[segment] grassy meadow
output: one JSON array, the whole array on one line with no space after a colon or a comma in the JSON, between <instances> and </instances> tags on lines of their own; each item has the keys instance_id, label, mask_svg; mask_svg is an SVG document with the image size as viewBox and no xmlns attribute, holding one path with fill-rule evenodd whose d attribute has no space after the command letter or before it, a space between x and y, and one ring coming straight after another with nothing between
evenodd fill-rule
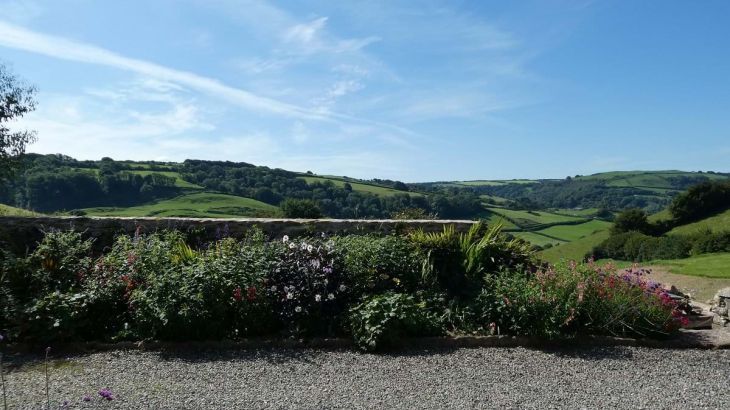
<instances>
[{"instance_id":1,"label":"grassy meadow","mask_svg":"<svg viewBox=\"0 0 730 410\"><path fill-rule=\"evenodd\" d=\"M278 215L279 208L253 199L224 194L210 193L192 193L150 204L123 208L104 207L82 209L87 215L96 216L111 216L134 217L144 216L153 217L185 217L208 218L232 218L252 216L271 216Z\"/></svg>"}]
</instances>

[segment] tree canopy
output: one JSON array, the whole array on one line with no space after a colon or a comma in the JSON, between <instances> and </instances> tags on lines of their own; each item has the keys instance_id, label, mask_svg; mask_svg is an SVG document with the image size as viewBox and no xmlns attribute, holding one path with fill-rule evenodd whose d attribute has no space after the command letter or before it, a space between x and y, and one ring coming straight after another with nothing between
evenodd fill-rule
<instances>
[{"instance_id":1,"label":"tree canopy","mask_svg":"<svg viewBox=\"0 0 730 410\"><path fill-rule=\"evenodd\" d=\"M35 98L36 90L34 86L27 85L17 77L4 65L0 63L0 178L4 179L12 175L18 164L18 157L24 153L27 145L35 141L37 133L27 130L10 130L10 124L37 108Z\"/></svg>"}]
</instances>

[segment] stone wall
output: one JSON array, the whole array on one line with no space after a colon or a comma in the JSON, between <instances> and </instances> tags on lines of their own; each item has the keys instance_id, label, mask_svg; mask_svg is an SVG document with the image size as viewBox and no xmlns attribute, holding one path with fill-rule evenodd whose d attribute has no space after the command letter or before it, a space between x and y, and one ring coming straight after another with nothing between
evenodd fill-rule
<instances>
[{"instance_id":1,"label":"stone wall","mask_svg":"<svg viewBox=\"0 0 730 410\"><path fill-rule=\"evenodd\" d=\"M44 231L75 229L95 238L97 246L108 246L115 235L122 233L133 234L137 231L141 233L149 233L165 229L174 229L193 234L205 241L223 236L240 237L247 231L254 227L261 228L269 237L278 238L287 235L293 237L306 234L315 234L323 232L329 234L357 234L402 232L418 229L431 232L442 230L445 225L454 225L458 231L466 231L475 222L462 220L349 220L327 219L306 220L298 219L268 219L260 218L226 219L166 218L137 217L26 217L2 216L0 220L0 240L16 247L31 247L41 238Z\"/></svg>"}]
</instances>

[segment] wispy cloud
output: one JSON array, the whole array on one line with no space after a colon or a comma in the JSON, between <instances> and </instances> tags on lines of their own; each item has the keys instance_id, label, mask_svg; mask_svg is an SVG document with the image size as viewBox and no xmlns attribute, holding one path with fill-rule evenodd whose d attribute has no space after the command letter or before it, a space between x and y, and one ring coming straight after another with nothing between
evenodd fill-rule
<instances>
[{"instance_id":1,"label":"wispy cloud","mask_svg":"<svg viewBox=\"0 0 730 410\"><path fill-rule=\"evenodd\" d=\"M178 83L199 91L222 98L250 109L295 117L311 119L327 119L322 114L311 110L255 94L245 90L228 86L215 79L137 59L129 58L99 47L69 40L64 38L37 33L8 23L0 22L0 45L7 47L29 51L61 59L108 66L141 74L167 81Z\"/></svg>"}]
</instances>

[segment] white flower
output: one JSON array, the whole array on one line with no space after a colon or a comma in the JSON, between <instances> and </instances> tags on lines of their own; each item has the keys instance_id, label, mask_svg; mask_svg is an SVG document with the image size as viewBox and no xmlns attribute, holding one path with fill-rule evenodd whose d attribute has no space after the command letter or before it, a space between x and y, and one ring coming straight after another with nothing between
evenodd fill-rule
<instances>
[{"instance_id":1,"label":"white flower","mask_svg":"<svg viewBox=\"0 0 730 410\"><path fill-rule=\"evenodd\" d=\"M282 239L283 242L285 243L289 241L289 239L288 235L284 235Z\"/></svg>"},{"instance_id":2,"label":"white flower","mask_svg":"<svg viewBox=\"0 0 730 410\"><path fill-rule=\"evenodd\" d=\"M58 327L60 326L60 322L59 320L55 320L55 323L54 321L53 327Z\"/></svg>"},{"instance_id":3,"label":"white flower","mask_svg":"<svg viewBox=\"0 0 730 410\"><path fill-rule=\"evenodd\" d=\"M271 287L271 291L274 292L278 289L277 288L275 285Z\"/></svg>"},{"instance_id":4,"label":"white flower","mask_svg":"<svg viewBox=\"0 0 730 410\"><path fill-rule=\"evenodd\" d=\"M295 312L298 313L299 313L303 310L302 309L300 306L296 306L295 308Z\"/></svg>"},{"instance_id":5,"label":"white flower","mask_svg":"<svg viewBox=\"0 0 730 410\"><path fill-rule=\"evenodd\" d=\"M313 247L312 245L308 245L307 247L307 251L310 252L312 252L314 248Z\"/></svg>"},{"instance_id":6,"label":"white flower","mask_svg":"<svg viewBox=\"0 0 730 410\"><path fill-rule=\"evenodd\" d=\"M346 286L343 284L342 283L339 287L339 291L342 292L344 292L346 290Z\"/></svg>"},{"instance_id":7,"label":"white flower","mask_svg":"<svg viewBox=\"0 0 730 410\"><path fill-rule=\"evenodd\" d=\"M322 298L321 295L317 294L316 296L315 294L315 300L316 302L320 302Z\"/></svg>"},{"instance_id":8,"label":"white flower","mask_svg":"<svg viewBox=\"0 0 730 410\"><path fill-rule=\"evenodd\" d=\"M294 249L296 246L294 243L290 243L289 246L290 249Z\"/></svg>"},{"instance_id":9,"label":"white flower","mask_svg":"<svg viewBox=\"0 0 730 410\"><path fill-rule=\"evenodd\" d=\"M328 279L325 278L324 280L324 284L327 285L328 283Z\"/></svg>"},{"instance_id":10,"label":"white flower","mask_svg":"<svg viewBox=\"0 0 730 410\"><path fill-rule=\"evenodd\" d=\"M333 293L329 293L331 294L328 294L328 298L329 300L333 300L335 299L335 295Z\"/></svg>"},{"instance_id":11,"label":"white flower","mask_svg":"<svg viewBox=\"0 0 730 410\"><path fill-rule=\"evenodd\" d=\"M306 243L302 242L301 244L301 248L302 250L306 250L308 246Z\"/></svg>"},{"instance_id":12,"label":"white flower","mask_svg":"<svg viewBox=\"0 0 730 410\"><path fill-rule=\"evenodd\" d=\"M289 291L289 287L288 286L284 286L283 290L285 291L283 292L287 292Z\"/></svg>"},{"instance_id":13,"label":"white flower","mask_svg":"<svg viewBox=\"0 0 730 410\"><path fill-rule=\"evenodd\" d=\"M294 296L293 293L287 293L286 298L289 300L293 299Z\"/></svg>"}]
</instances>

